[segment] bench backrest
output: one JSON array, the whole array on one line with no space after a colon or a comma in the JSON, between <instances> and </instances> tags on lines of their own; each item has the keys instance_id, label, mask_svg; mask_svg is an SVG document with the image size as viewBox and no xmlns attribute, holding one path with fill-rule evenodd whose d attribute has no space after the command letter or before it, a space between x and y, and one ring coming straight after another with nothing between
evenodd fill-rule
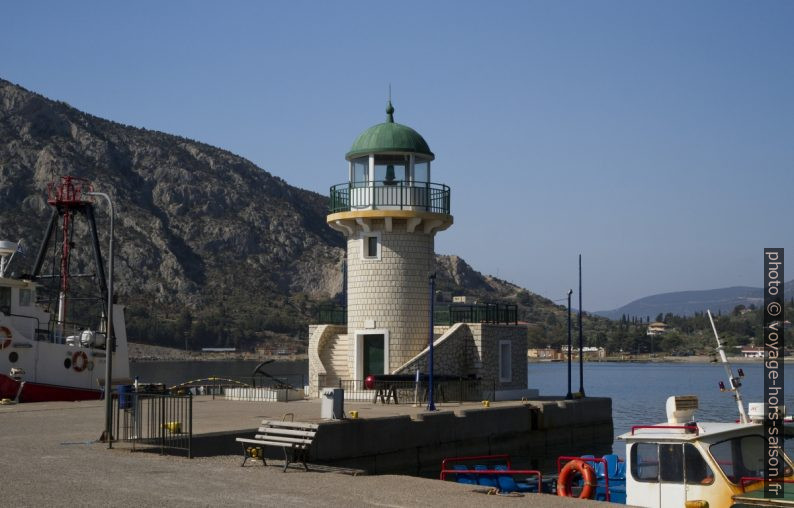
<instances>
[{"instance_id":1,"label":"bench backrest","mask_svg":"<svg viewBox=\"0 0 794 508\"><path fill-rule=\"evenodd\" d=\"M263 420L256 436L256 439L281 442L286 443L290 443L296 446L301 446L308 447L312 442L319 427L318 424L299 422L290 422L270 420Z\"/></svg>"}]
</instances>

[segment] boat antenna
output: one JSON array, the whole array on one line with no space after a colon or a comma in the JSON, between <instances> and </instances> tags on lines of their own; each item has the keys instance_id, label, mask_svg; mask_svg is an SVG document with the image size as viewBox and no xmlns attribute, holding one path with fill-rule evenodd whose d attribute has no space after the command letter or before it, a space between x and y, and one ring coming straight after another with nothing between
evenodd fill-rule
<instances>
[{"instance_id":1,"label":"boat antenna","mask_svg":"<svg viewBox=\"0 0 794 508\"><path fill-rule=\"evenodd\" d=\"M707 312L715 338L717 342L717 347L716 349L727 374L730 386L729 391L733 392L738 407L740 418L740 423L751 423L746 413L740 391L741 381L741 375L738 377L734 376L733 372L724 350L724 347L721 342L710 310L707 310ZM722 383L720 383L721 387L722 389Z\"/></svg>"}]
</instances>

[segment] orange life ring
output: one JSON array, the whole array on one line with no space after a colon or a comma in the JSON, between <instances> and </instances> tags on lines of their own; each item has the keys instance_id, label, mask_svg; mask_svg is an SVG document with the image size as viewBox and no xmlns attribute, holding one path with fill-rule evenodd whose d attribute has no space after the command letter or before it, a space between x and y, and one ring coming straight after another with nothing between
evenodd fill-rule
<instances>
[{"instance_id":1,"label":"orange life ring","mask_svg":"<svg viewBox=\"0 0 794 508\"><path fill-rule=\"evenodd\" d=\"M5 334L5 339L0 345L0 350L4 349L10 346L12 342L12 335L10 329L4 326L0 326L0 333Z\"/></svg>"},{"instance_id":2,"label":"orange life ring","mask_svg":"<svg viewBox=\"0 0 794 508\"><path fill-rule=\"evenodd\" d=\"M595 494L597 484L596 475L593 467L582 460L577 459L569 462L563 467L558 478L557 491L558 496L567 497L573 497L572 484L575 475L578 474L582 476L584 484L581 492L578 497L581 499L592 499Z\"/></svg>"},{"instance_id":3,"label":"orange life ring","mask_svg":"<svg viewBox=\"0 0 794 508\"><path fill-rule=\"evenodd\" d=\"M73 369L77 372L81 372L87 367L88 361L86 353L82 351L77 351L72 355L72 359ZM78 363L78 359L82 360Z\"/></svg>"}]
</instances>

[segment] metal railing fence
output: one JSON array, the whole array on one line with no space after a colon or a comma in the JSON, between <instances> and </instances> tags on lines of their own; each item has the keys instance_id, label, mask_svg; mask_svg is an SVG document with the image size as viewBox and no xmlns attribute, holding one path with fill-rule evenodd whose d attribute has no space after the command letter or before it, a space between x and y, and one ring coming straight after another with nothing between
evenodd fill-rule
<instances>
[{"instance_id":1,"label":"metal railing fence","mask_svg":"<svg viewBox=\"0 0 794 508\"><path fill-rule=\"evenodd\" d=\"M434 323L440 325L451 325L455 323L476 323L499 324L517 324L518 320L518 310L516 304L503 304L486 303L482 304L452 304L444 306L437 306L434 312Z\"/></svg>"},{"instance_id":2,"label":"metal railing fence","mask_svg":"<svg viewBox=\"0 0 794 508\"><path fill-rule=\"evenodd\" d=\"M340 305L319 305L317 313L317 324L324 324L343 325L347 324L347 310L346 306Z\"/></svg>"},{"instance_id":3,"label":"metal railing fence","mask_svg":"<svg viewBox=\"0 0 794 508\"><path fill-rule=\"evenodd\" d=\"M115 441L130 443L133 451L140 449L160 449L161 454L171 451L184 452L188 458L192 458L192 421L193 417L192 394L180 395L169 393L150 393L121 392L113 394L114 436Z\"/></svg>"},{"instance_id":4,"label":"metal railing fence","mask_svg":"<svg viewBox=\"0 0 794 508\"><path fill-rule=\"evenodd\" d=\"M427 402L429 384L424 381L375 381L372 387L368 388L364 380L339 380L336 387L344 389L344 397L346 401L397 403L422 403ZM434 381L434 394L435 402L457 402L478 401L486 398L493 401L497 384L490 380L462 378Z\"/></svg>"},{"instance_id":5,"label":"metal railing fence","mask_svg":"<svg viewBox=\"0 0 794 508\"><path fill-rule=\"evenodd\" d=\"M396 181L350 182L334 185L330 189L329 213L335 213L349 211L353 209L374 209L385 208L417 210L446 214L450 214L450 189L447 185L428 182Z\"/></svg>"},{"instance_id":6,"label":"metal railing fence","mask_svg":"<svg viewBox=\"0 0 794 508\"><path fill-rule=\"evenodd\" d=\"M188 381L169 388L173 392L202 396L222 397L230 400L286 402L305 399L304 387L307 377L303 374L288 374L277 376L255 376L230 378L210 377Z\"/></svg>"}]
</instances>

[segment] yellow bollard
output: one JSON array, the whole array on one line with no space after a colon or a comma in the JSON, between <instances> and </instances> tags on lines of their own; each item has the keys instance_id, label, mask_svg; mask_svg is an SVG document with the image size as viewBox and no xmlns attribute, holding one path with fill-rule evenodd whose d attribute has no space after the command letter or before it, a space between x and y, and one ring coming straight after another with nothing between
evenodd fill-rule
<instances>
[{"instance_id":1,"label":"yellow bollard","mask_svg":"<svg viewBox=\"0 0 794 508\"><path fill-rule=\"evenodd\" d=\"M167 422L163 424L164 429L165 429L172 433L181 433L181 422L175 421L171 422Z\"/></svg>"}]
</instances>

